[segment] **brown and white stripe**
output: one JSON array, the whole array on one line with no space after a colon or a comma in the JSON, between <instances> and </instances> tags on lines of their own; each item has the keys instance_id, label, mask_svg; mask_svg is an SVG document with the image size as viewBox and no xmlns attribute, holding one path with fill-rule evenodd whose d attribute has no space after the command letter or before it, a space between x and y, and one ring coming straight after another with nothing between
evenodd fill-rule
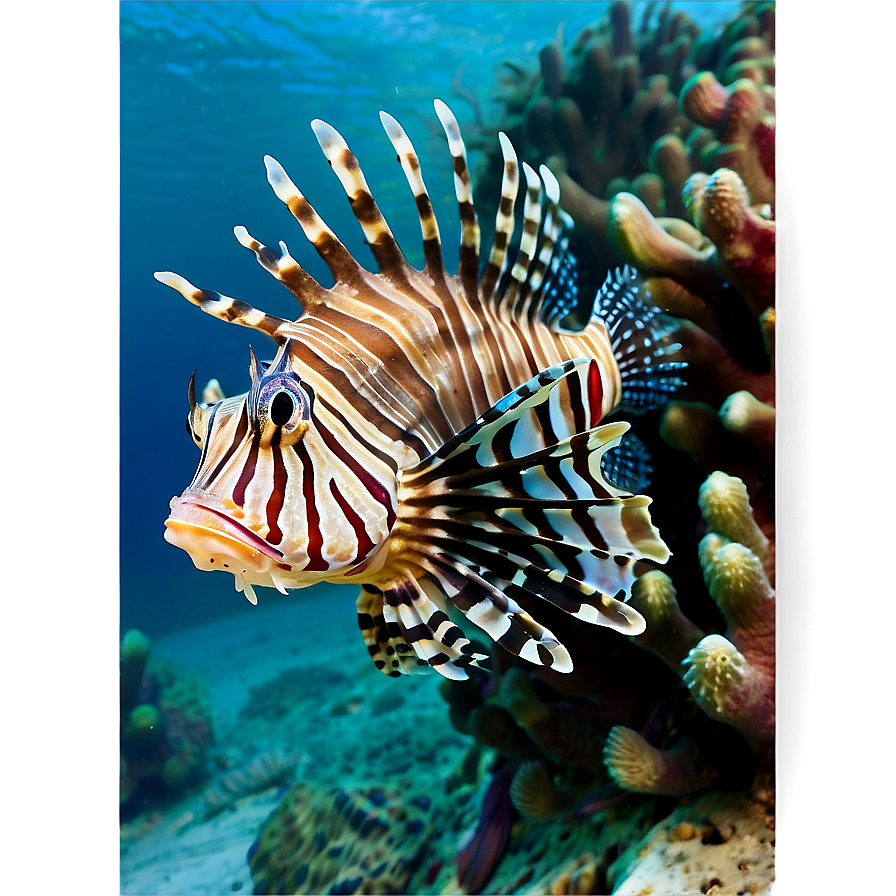
<instances>
[{"instance_id":1,"label":"brown and white stripe","mask_svg":"<svg viewBox=\"0 0 896 896\"><path fill-rule=\"evenodd\" d=\"M268 334L279 344L276 359L265 371L253 360L253 391L204 408L191 399L190 427L203 452L188 494L217 508L282 558L273 585L289 588L324 579L360 582L359 623L376 665L389 675L431 667L456 678L483 658L446 614L452 605L500 644L527 659L564 671L573 668L567 650L514 600L537 594L585 621L635 633L642 621L625 603L635 558L663 561L669 553L650 522L646 498L617 489L601 472L601 456L620 443L626 424L597 425L628 394L647 403L674 386L672 347L657 312L642 313L630 270L610 278L586 328L573 333L561 323L578 298L556 177L524 165L523 226L517 249L511 249L520 176L518 160L506 135L499 135L504 161L501 200L491 247L480 276L480 234L461 131L447 105L435 103L453 161L461 235L458 273L445 271L439 229L413 144L396 120L384 112L380 117L414 197L424 248L424 270L409 265L371 194L359 163L338 131L319 119L311 123L315 136L350 201L379 269L365 270L303 196L278 162L266 156L267 177L335 278L327 290L301 267L282 242L272 250L238 226L234 235L302 304L296 321L281 319L166 272L155 275L209 314Z\"/></svg>"}]
</instances>

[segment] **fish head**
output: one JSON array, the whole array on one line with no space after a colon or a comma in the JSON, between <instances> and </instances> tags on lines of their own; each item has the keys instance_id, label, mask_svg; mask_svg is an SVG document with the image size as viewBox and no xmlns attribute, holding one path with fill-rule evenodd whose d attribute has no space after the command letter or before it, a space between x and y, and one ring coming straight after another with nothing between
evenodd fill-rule
<instances>
[{"instance_id":1,"label":"fish head","mask_svg":"<svg viewBox=\"0 0 896 896\"><path fill-rule=\"evenodd\" d=\"M187 428L202 454L190 487L171 501L165 534L166 541L187 551L197 569L233 573L237 590L256 602L252 585L270 586L282 591L340 578L362 568L369 569L395 521L397 481L381 481L366 475L330 435L321 432L314 414L314 391L295 371L287 342L283 344L272 362L264 366L250 349L251 391L229 398L207 392L200 403L195 396L195 371L189 383Z\"/></svg>"}]
</instances>

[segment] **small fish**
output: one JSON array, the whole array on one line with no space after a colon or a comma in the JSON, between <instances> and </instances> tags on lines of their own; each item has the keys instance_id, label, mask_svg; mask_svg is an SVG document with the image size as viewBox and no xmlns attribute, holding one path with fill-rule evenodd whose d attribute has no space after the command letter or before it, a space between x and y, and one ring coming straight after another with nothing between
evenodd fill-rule
<instances>
[{"instance_id":1,"label":"small fish","mask_svg":"<svg viewBox=\"0 0 896 896\"><path fill-rule=\"evenodd\" d=\"M548 169L521 165L525 182L522 235L510 251L521 169L507 135L499 134L504 161L501 202L490 252L480 272L480 236L465 148L456 119L443 102L434 102L453 157L461 236L458 273L445 271L438 227L413 146L398 122L386 113L379 114L415 198L426 264L421 271L409 265L372 197L356 158L336 129L317 119L310 126L343 187L380 269L372 274L356 261L272 157L265 157L268 180L331 271L336 285L325 289L296 262L282 241L272 250L236 226L235 236L302 304L297 320L282 319L163 271L154 275L212 316L270 335L278 346L271 362L262 364L250 347L250 391L227 399L214 380L197 402L194 373L190 380L188 429L202 454L188 489L172 500L165 538L188 552L199 570L226 570L253 604L255 584L284 592L323 581L359 584L358 623L375 666L390 676L432 669L457 680L485 660L458 625L465 617L503 647L529 661L568 673L574 668L568 650L530 614L545 599L578 619L635 636L646 627L643 618L627 604L637 559L665 562L670 553L650 520L648 497L626 491L644 467L619 443L630 424L600 421L621 404L635 410L658 406L681 383L668 323L656 307L639 299L636 272L628 268L611 273L594 300L594 310L583 330L566 329L562 322L579 301L557 181ZM608 471L635 471L627 483L614 482Z\"/></svg>"}]
</instances>

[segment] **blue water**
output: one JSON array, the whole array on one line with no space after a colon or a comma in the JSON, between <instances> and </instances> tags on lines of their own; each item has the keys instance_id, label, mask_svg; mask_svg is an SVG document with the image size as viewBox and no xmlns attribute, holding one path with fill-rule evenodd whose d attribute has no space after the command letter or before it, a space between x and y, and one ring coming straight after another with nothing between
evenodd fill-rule
<instances>
[{"instance_id":1,"label":"blue water","mask_svg":"<svg viewBox=\"0 0 896 896\"><path fill-rule=\"evenodd\" d=\"M328 286L333 282L296 223L266 183L263 155L272 154L362 263L373 264L342 190L328 166L308 125L313 118L324 118L342 133L361 163L373 191L411 262L420 265L419 232L411 195L377 116L382 108L398 118L416 146L441 225L447 264L456 259L457 228L450 163L431 103L437 96L450 104L468 135L474 134L477 113L489 124L500 120L492 98L498 66L509 58L534 69L540 48L553 40L561 24L570 42L584 26L602 18L609 4L580 2L122 2L121 8L121 628L137 627L153 635L250 609L228 575L199 573L185 553L162 540L169 499L188 486L199 452L185 430L187 381L195 366L198 386L216 376L227 395L247 390L248 344L262 357L271 350L263 335L210 318L151 276L155 270L173 270L197 285L239 298L275 315L295 317L296 303L235 240L231 228L240 223L266 245L284 239L299 262ZM706 29L730 17L737 3L675 3ZM286 597L258 588L259 608L301 598L301 591ZM452 88L455 81L477 99L478 111ZM633 21L640 22L644 3L634 3Z\"/></svg>"}]
</instances>

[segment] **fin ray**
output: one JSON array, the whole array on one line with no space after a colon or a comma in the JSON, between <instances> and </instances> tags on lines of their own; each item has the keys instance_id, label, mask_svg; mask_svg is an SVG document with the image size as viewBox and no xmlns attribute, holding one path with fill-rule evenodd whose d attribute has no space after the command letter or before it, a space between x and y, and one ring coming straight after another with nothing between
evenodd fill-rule
<instances>
[{"instance_id":1,"label":"fin ray","mask_svg":"<svg viewBox=\"0 0 896 896\"><path fill-rule=\"evenodd\" d=\"M576 432L576 418L563 416L553 398L579 379L577 371L588 371L589 359L577 359L549 369L500 400L493 408L402 477L399 522L415 563L427 570L452 603L503 647L532 662L567 672L568 653L552 634L524 611L519 601L540 597L586 623L605 625L632 636L644 630L644 619L625 603L632 590L634 561L642 558L664 563L670 553L649 518L649 497L623 492L604 478L601 462L604 453L618 445L629 424L617 421ZM525 435L515 442L517 428Z\"/></svg>"},{"instance_id":2,"label":"fin ray","mask_svg":"<svg viewBox=\"0 0 896 896\"><path fill-rule=\"evenodd\" d=\"M622 404L631 410L650 410L661 406L668 401L670 394L685 384L679 373L688 365L682 360L674 360L682 346L670 337L675 325L658 307L639 298L638 271L626 265L609 273L597 296L595 314L606 324L622 381Z\"/></svg>"}]
</instances>

